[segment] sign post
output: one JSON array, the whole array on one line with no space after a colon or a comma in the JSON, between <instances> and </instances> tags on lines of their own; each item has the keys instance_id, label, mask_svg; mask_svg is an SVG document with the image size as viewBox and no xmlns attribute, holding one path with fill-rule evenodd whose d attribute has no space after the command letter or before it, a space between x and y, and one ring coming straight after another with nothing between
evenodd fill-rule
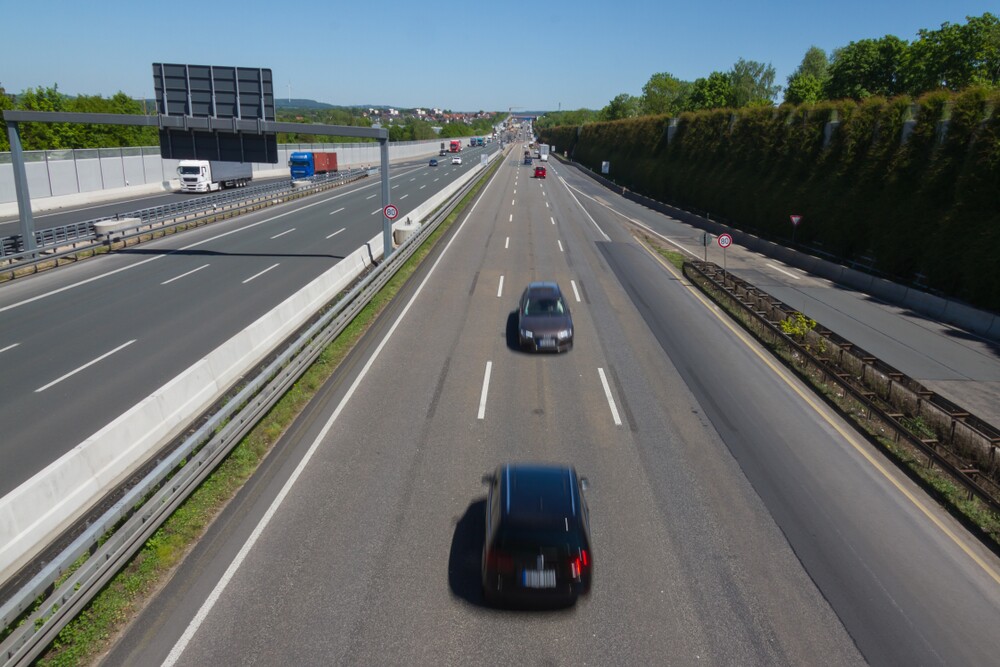
<instances>
[{"instance_id":1,"label":"sign post","mask_svg":"<svg viewBox=\"0 0 1000 667\"><path fill-rule=\"evenodd\" d=\"M719 245L723 250L724 266L724 285L727 280L726 249L732 245L733 239L731 235L727 233L724 233L719 236L717 241Z\"/></svg>"},{"instance_id":2,"label":"sign post","mask_svg":"<svg viewBox=\"0 0 1000 667\"><path fill-rule=\"evenodd\" d=\"M791 214L790 217L791 222L793 226L793 236L792 240L793 246L795 243L795 239L797 228L803 216L795 214Z\"/></svg>"}]
</instances>

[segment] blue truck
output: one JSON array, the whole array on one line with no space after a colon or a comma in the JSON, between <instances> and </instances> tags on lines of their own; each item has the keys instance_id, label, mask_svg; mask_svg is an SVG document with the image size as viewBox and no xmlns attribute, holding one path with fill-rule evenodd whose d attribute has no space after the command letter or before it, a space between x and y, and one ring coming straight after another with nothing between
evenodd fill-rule
<instances>
[{"instance_id":1,"label":"blue truck","mask_svg":"<svg viewBox=\"0 0 1000 667\"><path fill-rule=\"evenodd\" d=\"M338 170L337 156L336 152L292 152L289 158L289 164L292 180L310 178L316 175L330 172L334 172Z\"/></svg>"}]
</instances>

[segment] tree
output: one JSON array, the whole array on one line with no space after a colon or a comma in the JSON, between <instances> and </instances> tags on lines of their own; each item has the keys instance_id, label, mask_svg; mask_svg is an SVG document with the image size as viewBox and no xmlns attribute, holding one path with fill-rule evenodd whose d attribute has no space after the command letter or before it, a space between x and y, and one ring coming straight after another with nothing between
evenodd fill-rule
<instances>
[{"instance_id":1,"label":"tree","mask_svg":"<svg viewBox=\"0 0 1000 667\"><path fill-rule=\"evenodd\" d=\"M642 113L646 115L667 114L676 115L684 109L687 97L690 93L691 84L680 80L667 72L653 74L643 88L643 93L640 99L640 108Z\"/></svg>"},{"instance_id":2,"label":"tree","mask_svg":"<svg viewBox=\"0 0 1000 667\"><path fill-rule=\"evenodd\" d=\"M890 97L904 92L901 74L908 47L906 42L892 35L887 35L878 40L866 39L855 42L834 51L828 71L829 75L824 88L824 96L828 99L840 99L845 98L862 99L874 95Z\"/></svg>"},{"instance_id":3,"label":"tree","mask_svg":"<svg viewBox=\"0 0 1000 667\"><path fill-rule=\"evenodd\" d=\"M688 99L687 110L695 110L723 108L727 106L731 97L731 83L729 77L724 73L716 71L711 73L707 78L699 78L693 83L691 93Z\"/></svg>"},{"instance_id":4,"label":"tree","mask_svg":"<svg viewBox=\"0 0 1000 667\"><path fill-rule=\"evenodd\" d=\"M12 110L15 108L13 98L7 94L1 82L0 84L0 152L9 152L10 148L6 124L1 114L5 110Z\"/></svg>"},{"instance_id":5,"label":"tree","mask_svg":"<svg viewBox=\"0 0 1000 667\"><path fill-rule=\"evenodd\" d=\"M614 98L601 110L600 114L601 120L610 121L635 117L639 115L639 98L625 93L621 93Z\"/></svg>"},{"instance_id":6,"label":"tree","mask_svg":"<svg viewBox=\"0 0 1000 667\"><path fill-rule=\"evenodd\" d=\"M773 66L755 61L740 58L734 65L729 74L731 88L728 102L731 107L736 108L760 105L771 105L781 88L774 84L776 73Z\"/></svg>"},{"instance_id":7,"label":"tree","mask_svg":"<svg viewBox=\"0 0 1000 667\"><path fill-rule=\"evenodd\" d=\"M829 66L829 61L824 50L812 45L807 51L800 65L788 78L785 90L784 101L794 104L807 103L814 103L821 100Z\"/></svg>"},{"instance_id":8,"label":"tree","mask_svg":"<svg viewBox=\"0 0 1000 667\"><path fill-rule=\"evenodd\" d=\"M997 86L1000 82L1000 20L989 12L979 17L967 17L967 24L943 23L938 30L921 29L918 33L918 39L910 45L904 68L905 87L913 95L941 88L957 91L972 85Z\"/></svg>"}]
</instances>

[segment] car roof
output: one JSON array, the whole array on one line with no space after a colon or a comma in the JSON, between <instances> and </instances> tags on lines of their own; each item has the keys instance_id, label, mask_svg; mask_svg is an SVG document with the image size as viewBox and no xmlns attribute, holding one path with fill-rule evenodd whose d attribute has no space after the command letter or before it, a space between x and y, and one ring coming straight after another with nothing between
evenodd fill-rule
<instances>
[{"instance_id":1,"label":"car roof","mask_svg":"<svg viewBox=\"0 0 1000 667\"><path fill-rule=\"evenodd\" d=\"M536 281L529 283L526 289L527 293L531 296L561 295L561 290L556 282L552 281Z\"/></svg>"},{"instance_id":2,"label":"car roof","mask_svg":"<svg viewBox=\"0 0 1000 667\"><path fill-rule=\"evenodd\" d=\"M535 464L508 464L501 467L499 473L502 492L502 511L509 525L528 526L561 526L567 517L577 517L580 507L577 486L577 476L574 468L566 466Z\"/></svg>"}]
</instances>

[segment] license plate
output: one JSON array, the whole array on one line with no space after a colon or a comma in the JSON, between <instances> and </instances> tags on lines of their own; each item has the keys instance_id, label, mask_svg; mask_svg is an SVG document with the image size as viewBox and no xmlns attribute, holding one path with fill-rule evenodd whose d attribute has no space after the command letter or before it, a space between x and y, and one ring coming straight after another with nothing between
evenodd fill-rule
<instances>
[{"instance_id":1,"label":"license plate","mask_svg":"<svg viewBox=\"0 0 1000 667\"><path fill-rule=\"evenodd\" d=\"M539 347L555 347L557 342L553 339L539 339L538 344Z\"/></svg>"},{"instance_id":2,"label":"license plate","mask_svg":"<svg viewBox=\"0 0 1000 667\"><path fill-rule=\"evenodd\" d=\"M556 575L555 570L522 570L522 585L527 588L555 588L556 584Z\"/></svg>"}]
</instances>

